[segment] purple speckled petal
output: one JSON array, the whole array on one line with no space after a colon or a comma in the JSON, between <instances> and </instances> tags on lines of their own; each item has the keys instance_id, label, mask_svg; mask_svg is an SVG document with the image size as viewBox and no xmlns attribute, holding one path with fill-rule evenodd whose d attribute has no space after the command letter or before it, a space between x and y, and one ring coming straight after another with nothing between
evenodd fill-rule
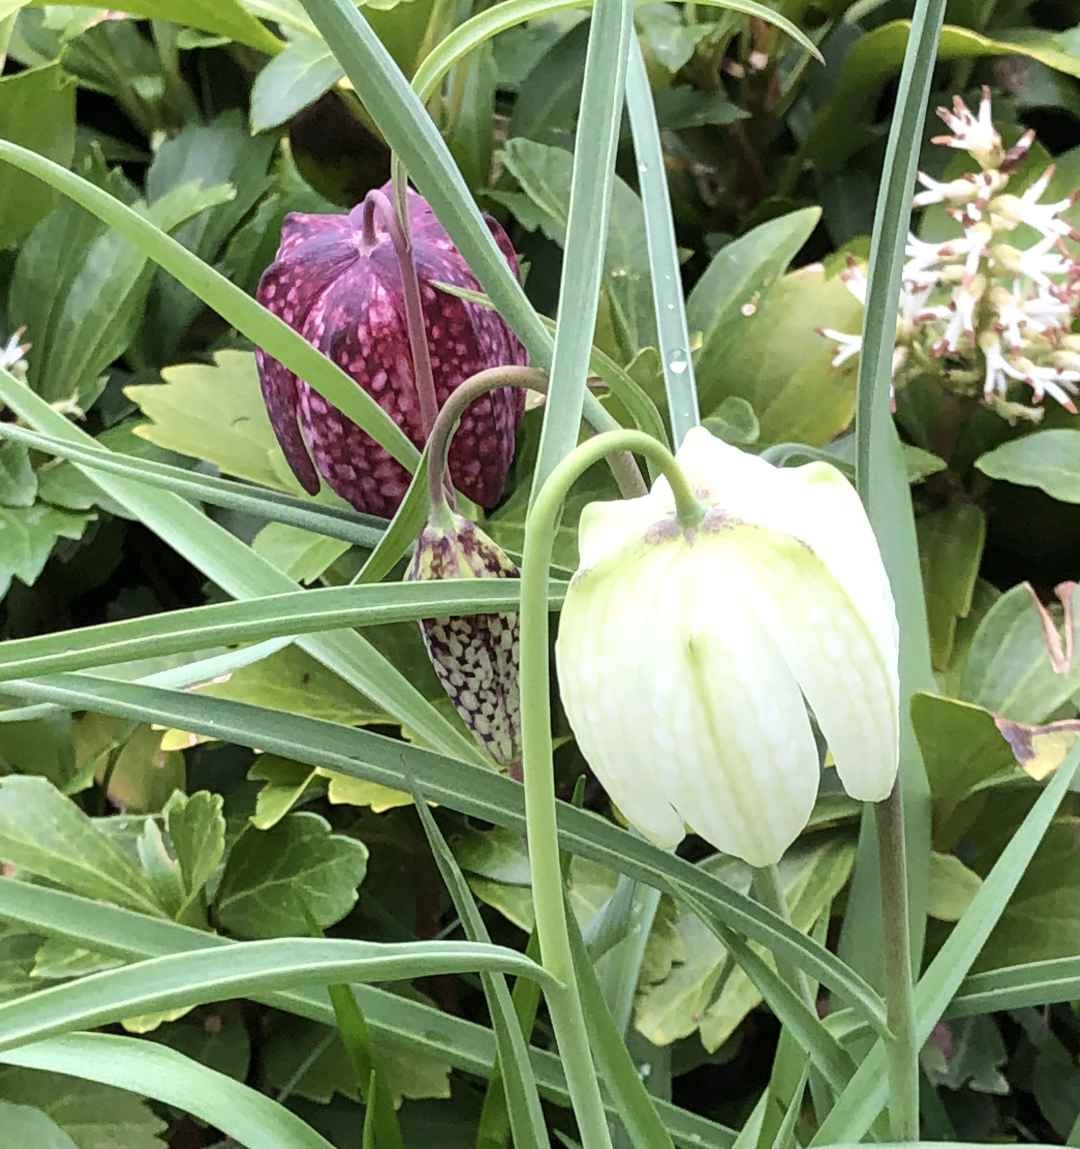
<instances>
[{"instance_id":1,"label":"purple speckled petal","mask_svg":"<svg viewBox=\"0 0 1080 1149\"><path fill-rule=\"evenodd\" d=\"M386 411L418 448L423 446L423 427L414 379L396 254L377 216L373 220L378 241L370 252L360 246L360 208L348 214L325 216L291 213L285 220L277 258L261 279L257 298L347 372ZM274 359L259 350L257 360L267 410L288 461L306 490L318 489L317 467L331 487L361 511L392 516L408 486L408 473L369 436ZM466 378L488 367L527 363L525 350L495 311L434 290L433 279L474 290L480 287L426 201L409 189L409 214L438 405ZM450 471L457 488L484 507L498 502L513 455L515 430L524 408L524 392L505 388L482 397L468 408L450 450ZM502 252L517 275L517 260L505 232L491 217L485 217Z\"/></svg>"}]
</instances>

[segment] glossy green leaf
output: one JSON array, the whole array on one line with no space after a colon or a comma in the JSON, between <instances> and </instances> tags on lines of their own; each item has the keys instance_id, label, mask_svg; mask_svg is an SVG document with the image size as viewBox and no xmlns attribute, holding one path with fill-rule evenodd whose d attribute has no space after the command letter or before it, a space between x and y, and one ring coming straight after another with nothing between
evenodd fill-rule
<instances>
[{"instance_id":1,"label":"glossy green leaf","mask_svg":"<svg viewBox=\"0 0 1080 1149\"><path fill-rule=\"evenodd\" d=\"M354 838L331 833L329 824L320 816L310 811L290 814L266 831L249 826L232 847L213 904L214 917L236 937L265 938L304 932L307 912L320 927L330 926L350 912L357 899L357 889L366 872L368 852L363 843Z\"/></svg>"},{"instance_id":2,"label":"glossy green leaf","mask_svg":"<svg viewBox=\"0 0 1080 1149\"><path fill-rule=\"evenodd\" d=\"M1052 497L1065 502L1080 503L1080 431L1064 428L1057 428L1040 431L1009 441L979 457L974 465L989 477L1021 485L1040 488Z\"/></svg>"},{"instance_id":3,"label":"glossy green leaf","mask_svg":"<svg viewBox=\"0 0 1080 1149\"><path fill-rule=\"evenodd\" d=\"M0 137L34 150L65 166L71 163L75 146L75 102L76 86L57 62L0 78ZM0 168L0 202L5 205L0 225L0 249L7 247L27 233L48 214L56 202L55 192L40 196L32 179L8 168Z\"/></svg>"},{"instance_id":4,"label":"glossy green leaf","mask_svg":"<svg viewBox=\"0 0 1080 1149\"><path fill-rule=\"evenodd\" d=\"M151 881L93 821L43 777L12 775L0 781L0 857L20 871L64 885L73 891L159 916L162 911Z\"/></svg>"},{"instance_id":5,"label":"glossy green leaf","mask_svg":"<svg viewBox=\"0 0 1080 1149\"><path fill-rule=\"evenodd\" d=\"M263 25L250 14L241 0L125 0L125 11L144 18L174 21L223 36L260 51L273 53L281 49L281 42ZM98 6L94 0L76 0L76 4L94 8Z\"/></svg>"},{"instance_id":6,"label":"glossy green leaf","mask_svg":"<svg viewBox=\"0 0 1080 1149\"><path fill-rule=\"evenodd\" d=\"M916 526L922 567L933 663L937 670L946 670L952 659L957 620L967 617L970 611L986 533L986 521L982 510L973 504L958 503L953 506L919 517Z\"/></svg>"},{"instance_id":7,"label":"glossy green leaf","mask_svg":"<svg viewBox=\"0 0 1080 1149\"><path fill-rule=\"evenodd\" d=\"M1080 664L1074 662L1056 670L1048 642L1047 624L1059 641L1071 650L1078 620L1072 609L1077 587L1066 583L1060 590L1069 602L1068 620L1074 633L1062 640L1057 632L1059 611L1045 617L1029 584L1020 584L1012 588L998 599L982 619L969 648L960 689L961 698L1020 722L1039 723L1048 717L1080 687Z\"/></svg>"},{"instance_id":8,"label":"glossy green leaf","mask_svg":"<svg viewBox=\"0 0 1080 1149\"><path fill-rule=\"evenodd\" d=\"M299 34L290 40L286 47L265 66L256 78L251 91L251 127L253 132L260 132L281 125L329 91L344 76L344 71L324 41Z\"/></svg>"},{"instance_id":9,"label":"glossy green leaf","mask_svg":"<svg viewBox=\"0 0 1080 1149\"><path fill-rule=\"evenodd\" d=\"M760 307L763 296L776 283L817 224L821 212L815 208L791 213L763 224L721 249L692 290L686 304L689 329L692 335L700 333L701 342L694 359L701 410L709 414L725 396L723 382L728 359L739 346L747 318L742 309Z\"/></svg>"}]
</instances>

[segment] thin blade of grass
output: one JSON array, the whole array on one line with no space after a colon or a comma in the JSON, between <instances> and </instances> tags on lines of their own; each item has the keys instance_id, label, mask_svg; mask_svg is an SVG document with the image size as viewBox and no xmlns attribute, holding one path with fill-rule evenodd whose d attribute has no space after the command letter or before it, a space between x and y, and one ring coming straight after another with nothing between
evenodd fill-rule
<instances>
[{"instance_id":1,"label":"thin blade of grass","mask_svg":"<svg viewBox=\"0 0 1080 1149\"><path fill-rule=\"evenodd\" d=\"M520 833L526 830L522 786L489 769L436 754L372 732L214 697L76 675L58 675L31 680L14 680L4 689L29 700L55 702L71 709L88 709L198 733L344 773L407 792L411 773L431 801ZM712 915L845 997L862 1018L880 1032L884 1026L883 1003L869 985L827 949L751 899L686 862L596 816L559 802L557 808L561 848L599 863L678 897L678 888L689 889Z\"/></svg>"},{"instance_id":2,"label":"thin blade of grass","mask_svg":"<svg viewBox=\"0 0 1080 1149\"><path fill-rule=\"evenodd\" d=\"M1076 743L1045 788L993 866L965 912L917 984L914 992L918 1042L927 1041L1001 916L1051 822L1080 765L1080 743ZM857 1141L867 1132L888 1100L888 1081L884 1045L879 1040L868 1054L816 1134L812 1144L824 1146L844 1141Z\"/></svg>"},{"instance_id":3,"label":"thin blade of grass","mask_svg":"<svg viewBox=\"0 0 1080 1149\"><path fill-rule=\"evenodd\" d=\"M677 448L688 430L700 423L700 416L683 292L679 258L663 151L650 84L637 39L633 38L630 48L626 88L626 100L633 136L645 224L657 328L673 440Z\"/></svg>"},{"instance_id":4,"label":"thin blade of grass","mask_svg":"<svg viewBox=\"0 0 1080 1149\"><path fill-rule=\"evenodd\" d=\"M516 1149L547 1149L548 1141L545 1122L529 1057L525 1035L516 1013L505 977L499 974L482 974L481 978L498 1050L499 1087L504 1093L507 1113ZM449 892L467 937L474 942L490 943L490 937L465 878L418 787L412 789L416 808L437 865ZM477 1149L484 1146L484 1129L482 1124L478 1132Z\"/></svg>"},{"instance_id":5,"label":"thin blade of grass","mask_svg":"<svg viewBox=\"0 0 1080 1149\"><path fill-rule=\"evenodd\" d=\"M653 1098L648 1093L604 998L574 914L568 907L567 916L569 938L583 1009L592 1040L592 1049L602 1081L615 1100L620 1120L636 1149L673 1149L670 1134L659 1117Z\"/></svg>"},{"instance_id":6,"label":"thin blade of grass","mask_svg":"<svg viewBox=\"0 0 1080 1149\"><path fill-rule=\"evenodd\" d=\"M93 470L126 478L191 499L293 526L369 549L377 547L386 532L386 520L340 508L323 506L307 499L150 460L98 448L85 448L10 424L0 423L0 439L8 439L57 458L80 463Z\"/></svg>"},{"instance_id":7,"label":"thin blade of grass","mask_svg":"<svg viewBox=\"0 0 1080 1149\"><path fill-rule=\"evenodd\" d=\"M175 1107L209 1124L248 1149L334 1149L329 1142L283 1105L249 1087L162 1044L129 1037L92 1033L54 1037L0 1053L0 1064L18 1066L49 1074L62 1074L123 1089Z\"/></svg>"},{"instance_id":8,"label":"thin blade of grass","mask_svg":"<svg viewBox=\"0 0 1080 1149\"><path fill-rule=\"evenodd\" d=\"M352 982L409 980L415 977L489 970L523 974L557 989L558 984L545 969L515 951L503 947L465 942L376 943L339 939L287 938L243 943L220 950L157 957L86 977L0 1004L0 1049L9 1049L77 1029L92 1028L146 1013L219 1001L287 987Z\"/></svg>"},{"instance_id":9,"label":"thin blade of grass","mask_svg":"<svg viewBox=\"0 0 1080 1149\"><path fill-rule=\"evenodd\" d=\"M76 463L95 483L230 595L238 600L301 590L298 585L218 524L209 519L176 494L151 489L127 479L102 474ZM299 638L298 645L432 744L469 760L485 760L473 740L439 713L387 659L357 633L339 632ZM0 400L36 430L83 447L101 447L7 371L0 369Z\"/></svg>"},{"instance_id":10,"label":"thin blade of grass","mask_svg":"<svg viewBox=\"0 0 1080 1149\"><path fill-rule=\"evenodd\" d=\"M633 25L633 0L595 0L592 9L572 170L569 205L549 387L532 486L533 500L557 464L578 444L606 246L620 121L624 98L627 57Z\"/></svg>"},{"instance_id":11,"label":"thin blade of grass","mask_svg":"<svg viewBox=\"0 0 1080 1149\"><path fill-rule=\"evenodd\" d=\"M0 883L0 919L24 927L27 932L70 939L86 948L128 959L221 948L244 944L204 931L94 901L63 891L10 880ZM483 1078L490 1074L496 1048L491 1030L443 1013L429 1005L371 986L353 986L375 1038L417 1051ZM732 1130L667 1103L658 1106L677 1143L687 1149L704 1146L729 1149L736 1135ZM254 995L254 1000L332 1027L336 1020L324 990L289 989ZM541 1092L560 1106L570 1104L558 1057L532 1047L530 1054Z\"/></svg>"},{"instance_id":12,"label":"thin blade of grass","mask_svg":"<svg viewBox=\"0 0 1080 1149\"><path fill-rule=\"evenodd\" d=\"M928 98L946 0L917 0L890 131L874 222L855 418L856 483L877 538L894 595L900 630L901 772L909 896L909 917L913 966L920 967L929 894L930 796L923 759L911 724L908 701L916 691L934 689L924 592L908 480L890 410L892 364L904 258L915 176ZM875 823L868 810L864 816L852 888L840 950L847 960L879 986L883 978L880 876Z\"/></svg>"}]
</instances>

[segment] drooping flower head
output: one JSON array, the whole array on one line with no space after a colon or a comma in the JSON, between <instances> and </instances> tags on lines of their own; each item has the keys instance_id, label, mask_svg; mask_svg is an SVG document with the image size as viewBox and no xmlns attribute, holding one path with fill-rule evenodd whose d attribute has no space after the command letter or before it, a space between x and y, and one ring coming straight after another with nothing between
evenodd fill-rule
<instances>
[{"instance_id":1,"label":"drooping flower head","mask_svg":"<svg viewBox=\"0 0 1080 1149\"><path fill-rule=\"evenodd\" d=\"M260 281L256 298L336 363L388 413L419 449L424 443L424 428L409 342L401 267L390 235L379 216L359 205L346 215L290 214L285 218L278 255ZM360 511L392 517L408 485L409 473L367 434L279 362L257 348L256 356L264 398L274 429L289 464L306 491L317 492L320 473L332 488ZM408 194L409 224L438 405L466 378L486 368L527 363L525 350L496 311L436 289L435 281L475 291L481 287L426 201L411 189ZM524 392L511 388L491 392L474 402L465 413L450 456L450 474L459 491L488 508L498 502L513 455L515 430L523 412ZM499 247L516 275L517 258L505 232L495 220L485 217Z\"/></svg>"},{"instance_id":2,"label":"drooping flower head","mask_svg":"<svg viewBox=\"0 0 1080 1149\"><path fill-rule=\"evenodd\" d=\"M989 90L984 91L977 116L957 96L951 109L937 109L952 134L934 137L933 143L968 152L982 170L946 182L918 173L923 189L914 198L913 207L943 204L961 232L944 243L923 241L911 234L907 244L893 364L894 387L900 388L915 377L932 377L953 394L974 396L1009 420L1041 420L1043 408L1025 403L1022 383L1030 389L1031 404L1039 404L1047 394L1072 413L1080 384L1080 363L1071 329L1080 305L1080 266L1063 241L1080 237L1066 216L1077 194L1049 203L1041 202L1055 171L1052 166L1020 196L1006 192L1007 185L1035 138L1030 130L1006 151L992 121ZM820 333L838 343L834 367L861 350L863 336L821 328ZM852 260L842 276L854 295L865 303L866 278L860 266ZM1024 238L1021 224L1035 233Z\"/></svg>"},{"instance_id":3,"label":"drooping flower head","mask_svg":"<svg viewBox=\"0 0 1080 1149\"><path fill-rule=\"evenodd\" d=\"M839 472L824 462L784 471L696 429L689 432L676 459L707 511L699 526L688 530L677 520L671 487L661 478L645 498L588 505L580 521L580 564L562 609L556 655L561 697L581 751L627 819L660 846L673 847L684 837L686 823L717 848L759 866L775 863L807 823L818 790L819 758L806 707L807 702L830 746L840 779L850 795L865 802L885 799L894 783L898 760L898 633L891 591L871 528L855 491Z\"/></svg>"},{"instance_id":4,"label":"drooping flower head","mask_svg":"<svg viewBox=\"0 0 1080 1149\"><path fill-rule=\"evenodd\" d=\"M420 625L427 653L444 689L475 739L500 766L514 768L521 758L521 727L519 689L519 627L516 612L468 616L457 616L420 620ZM516 565L484 531L462 516L448 511L428 522L417 541L414 556L406 576L406 580L473 578L520 578Z\"/></svg>"}]
</instances>

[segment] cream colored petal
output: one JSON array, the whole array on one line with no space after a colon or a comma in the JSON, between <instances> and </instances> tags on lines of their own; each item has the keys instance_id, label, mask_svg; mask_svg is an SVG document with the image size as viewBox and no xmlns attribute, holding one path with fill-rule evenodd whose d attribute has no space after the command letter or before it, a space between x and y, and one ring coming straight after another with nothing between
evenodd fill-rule
<instances>
[{"instance_id":1,"label":"cream colored petal","mask_svg":"<svg viewBox=\"0 0 1080 1149\"><path fill-rule=\"evenodd\" d=\"M670 780L665 770L673 734L653 722L651 669L641 660L638 616L654 617L671 556L653 551L649 561L633 563L631 574L609 564L603 572L583 568L572 580L561 614L555 652L561 698L582 753L627 819L658 846L672 848L685 836L683 822L669 801Z\"/></svg>"},{"instance_id":2,"label":"cream colored petal","mask_svg":"<svg viewBox=\"0 0 1080 1149\"><path fill-rule=\"evenodd\" d=\"M651 527L664 518L665 511L660 501L650 495L634 499L590 503L584 508L580 517L578 537L580 564L583 569L592 568L611 556L642 543Z\"/></svg>"},{"instance_id":3,"label":"cream colored petal","mask_svg":"<svg viewBox=\"0 0 1080 1149\"><path fill-rule=\"evenodd\" d=\"M757 457L722 442L701 428L695 428L686 437L677 457L692 487L709 492L710 499L726 516L799 539L828 566L877 635L882 647L898 650L898 634L893 597L874 534L855 489L835 467L820 461L797 468L778 468ZM672 499L666 484L657 494L667 493L665 507Z\"/></svg>"},{"instance_id":4,"label":"cream colored petal","mask_svg":"<svg viewBox=\"0 0 1080 1149\"><path fill-rule=\"evenodd\" d=\"M845 588L821 559L793 540L758 529L743 527L730 531L745 561L733 569L748 579L744 588L748 603L775 642L810 705L833 754L841 781L852 798L877 802L887 796L898 768L899 690L895 649L855 607Z\"/></svg>"},{"instance_id":5,"label":"cream colored petal","mask_svg":"<svg viewBox=\"0 0 1080 1149\"><path fill-rule=\"evenodd\" d=\"M739 560L736 550L723 555L699 541L691 548L679 539L656 547L625 567L606 563L604 570L575 579L564 606L556 652L562 698L583 754L627 818L658 844L672 846L682 837L683 820L718 848L760 866L776 861L806 825L818 787L817 754L799 689L777 647L742 597L726 588L717 558Z\"/></svg>"}]
</instances>

